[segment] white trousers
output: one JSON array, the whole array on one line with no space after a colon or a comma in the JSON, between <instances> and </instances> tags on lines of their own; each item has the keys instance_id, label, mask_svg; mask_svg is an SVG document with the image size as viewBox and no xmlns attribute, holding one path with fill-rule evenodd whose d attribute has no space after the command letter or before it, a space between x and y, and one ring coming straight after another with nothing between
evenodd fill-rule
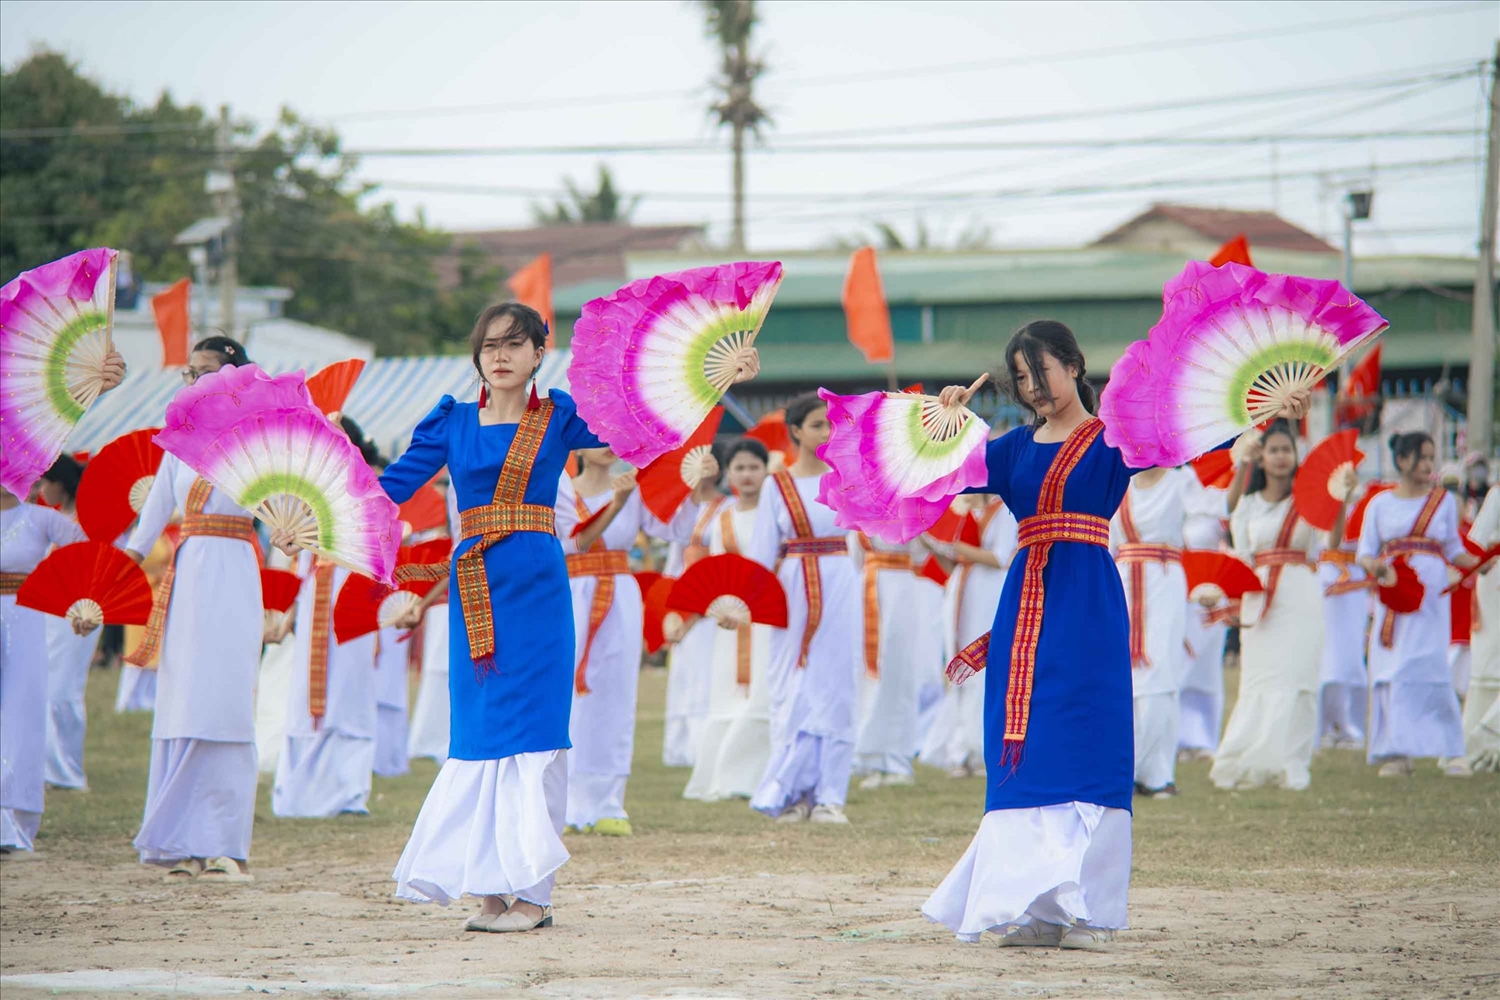
<instances>
[{"instance_id":1,"label":"white trousers","mask_svg":"<svg viewBox=\"0 0 1500 1000\"><path fill-rule=\"evenodd\" d=\"M1135 781L1146 789L1156 791L1175 783L1175 768L1179 737L1179 695L1175 693L1136 695L1133 699L1135 762Z\"/></svg>"}]
</instances>

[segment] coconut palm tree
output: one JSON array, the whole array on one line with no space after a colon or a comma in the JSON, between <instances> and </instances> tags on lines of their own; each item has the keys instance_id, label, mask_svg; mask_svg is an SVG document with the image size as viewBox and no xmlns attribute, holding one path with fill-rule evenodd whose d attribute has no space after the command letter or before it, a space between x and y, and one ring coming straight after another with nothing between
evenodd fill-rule
<instances>
[{"instance_id":1,"label":"coconut palm tree","mask_svg":"<svg viewBox=\"0 0 1500 1000\"><path fill-rule=\"evenodd\" d=\"M759 135L761 126L770 122L770 115L754 100L754 84L766 69L764 61L751 55L751 40L758 18L755 0L699 0L707 35L718 43L721 54L721 68L712 81L717 97L709 109L720 125L731 127L733 139L733 219L730 248L742 252L745 245L744 203L744 149L746 132Z\"/></svg>"}]
</instances>

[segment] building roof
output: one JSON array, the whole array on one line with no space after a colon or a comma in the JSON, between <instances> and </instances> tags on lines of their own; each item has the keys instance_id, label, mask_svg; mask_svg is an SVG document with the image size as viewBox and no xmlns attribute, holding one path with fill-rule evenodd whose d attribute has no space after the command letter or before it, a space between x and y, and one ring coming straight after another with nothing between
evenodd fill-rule
<instances>
[{"instance_id":1,"label":"building roof","mask_svg":"<svg viewBox=\"0 0 1500 1000\"><path fill-rule=\"evenodd\" d=\"M510 274L543 252L553 255L553 281L556 286L592 281L623 281L627 275L625 258L628 253L681 252L703 248L704 226L698 225L644 226L609 224L581 224L501 230L463 231L452 234L452 249L435 260L434 269L442 287L452 287L458 282L459 248L471 244L483 250L491 264Z\"/></svg>"},{"instance_id":2,"label":"building roof","mask_svg":"<svg viewBox=\"0 0 1500 1000\"><path fill-rule=\"evenodd\" d=\"M1239 210L1158 203L1146 211L1099 238L1094 245L1129 244L1133 231L1150 222L1165 221L1176 223L1212 242L1223 243L1241 234L1246 235L1253 255L1264 248L1312 253L1339 254L1339 249L1272 212Z\"/></svg>"}]
</instances>

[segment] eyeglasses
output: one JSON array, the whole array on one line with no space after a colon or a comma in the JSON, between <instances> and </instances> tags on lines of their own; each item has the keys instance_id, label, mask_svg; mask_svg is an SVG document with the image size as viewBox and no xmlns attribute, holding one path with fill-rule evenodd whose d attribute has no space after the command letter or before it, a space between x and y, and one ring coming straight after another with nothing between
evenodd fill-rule
<instances>
[{"instance_id":1,"label":"eyeglasses","mask_svg":"<svg viewBox=\"0 0 1500 1000\"><path fill-rule=\"evenodd\" d=\"M219 369L205 370L196 370L190 367L184 369L181 374L183 381L186 385L194 385L199 378L213 373Z\"/></svg>"}]
</instances>

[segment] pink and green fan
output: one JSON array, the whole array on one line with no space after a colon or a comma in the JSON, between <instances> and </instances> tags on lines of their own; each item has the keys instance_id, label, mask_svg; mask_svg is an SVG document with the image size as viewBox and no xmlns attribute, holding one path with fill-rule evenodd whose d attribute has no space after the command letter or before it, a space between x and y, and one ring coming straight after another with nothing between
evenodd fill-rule
<instances>
[{"instance_id":1,"label":"pink and green fan","mask_svg":"<svg viewBox=\"0 0 1500 1000\"><path fill-rule=\"evenodd\" d=\"M402 534L397 505L387 497L355 445L309 402L300 376L255 377L255 373L236 371L230 377L241 385L236 392L212 391L218 374L199 380L210 390L191 395L187 389L168 407L166 427L155 441L273 529L289 532L297 545L352 570L389 585ZM306 401L300 405L282 406L288 396Z\"/></svg>"},{"instance_id":2,"label":"pink and green fan","mask_svg":"<svg viewBox=\"0 0 1500 1000\"><path fill-rule=\"evenodd\" d=\"M1145 340L1133 343L1113 369L1099 406L1106 443L1119 449L1130 468L1172 467L1190 460L1277 414L1294 393L1313 388L1324 375L1387 328L1387 321L1337 281L1269 274L1233 262L1217 267L1195 260L1163 288L1164 314Z\"/></svg>"},{"instance_id":3,"label":"pink and green fan","mask_svg":"<svg viewBox=\"0 0 1500 1000\"><path fill-rule=\"evenodd\" d=\"M0 485L24 500L37 478L59 457L71 431L103 390L103 365L110 351L117 252L109 248L84 250L19 275L0 289L0 424Z\"/></svg>"},{"instance_id":4,"label":"pink and green fan","mask_svg":"<svg viewBox=\"0 0 1500 1000\"><path fill-rule=\"evenodd\" d=\"M250 414L271 409L317 409L301 372L271 376L254 363L235 366L227 366L201 377L193 384L178 391L167 408L163 431L175 439L182 433L208 442Z\"/></svg>"},{"instance_id":5,"label":"pink and green fan","mask_svg":"<svg viewBox=\"0 0 1500 1000\"><path fill-rule=\"evenodd\" d=\"M827 404L832 434L817 453L832 469L820 481L819 500L835 511L837 526L860 531L902 545L930 528L948 510L952 496L987 483L986 452L988 425L965 406L944 407L936 397L907 393L875 392L857 396L840 396L820 388L819 395Z\"/></svg>"},{"instance_id":6,"label":"pink and green fan","mask_svg":"<svg viewBox=\"0 0 1500 1000\"><path fill-rule=\"evenodd\" d=\"M736 378L735 354L753 345L783 276L780 262L740 262L689 270L631 282L609 296L586 303L574 328L569 383L581 415L598 437L608 443L618 456L638 468L681 445L702 423Z\"/></svg>"}]
</instances>

